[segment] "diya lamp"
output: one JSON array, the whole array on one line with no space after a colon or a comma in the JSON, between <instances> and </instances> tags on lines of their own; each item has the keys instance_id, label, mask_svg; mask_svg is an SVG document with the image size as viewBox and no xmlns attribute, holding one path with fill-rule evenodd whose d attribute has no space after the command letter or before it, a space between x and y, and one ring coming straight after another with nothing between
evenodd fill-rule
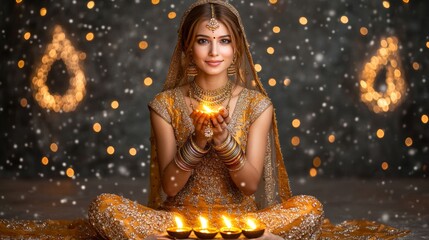
<instances>
[{"instance_id":1,"label":"diya lamp","mask_svg":"<svg viewBox=\"0 0 429 240\"><path fill-rule=\"evenodd\" d=\"M261 225L257 225L252 219L247 219L247 227L243 229L242 230L243 235L247 238L251 239L252 238L256 238L260 237L264 234L265 228L265 227Z\"/></svg>"},{"instance_id":2,"label":"diya lamp","mask_svg":"<svg viewBox=\"0 0 429 240\"><path fill-rule=\"evenodd\" d=\"M208 220L201 216L199 218L201 225L201 227L193 229L196 236L201 239L213 239L218 233L218 229L216 228L208 227Z\"/></svg>"},{"instance_id":3,"label":"diya lamp","mask_svg":"<svg viewBox=\"0 0 429 240\"><path fill-rule=\"evenodd\" d=\"M231 222L227 217L223 216L222 215L226 227L222 227L220 230L220 232L221 236L225 239L236 239L240 236L242 231L240 228L234 227L233 227Z\"/></svg>"},{"instance_id":4,"label":"diya lamp","mask_svg":"<svg viewBox=\"0 0 429 240\"><path fill-rule=\"evenodd\" d=\"M198 110L210 116L211 117L215 114L219 113L220 109L221 109L220 107L214 108L213 108L206 104L202 103L199 107ZM208 121L207 124L204 129L204 135L205 137L210 139L213 135L214 134L213 132L212 125L211 121Z\"/></svg>"},{"instance_id":5,"label":"diya lamp","mask_svg":"<svg viewBox=\"0 0 429 240\"><path fill-rule=\"evenodd\" d=\"M207 104L203 103L199 106L198 110L205 113L209 115L216 114L220 111L220 107L211 107Z\"/></svg>"},{"instance_id":6,"label":"diya lamp","mask_svg":"<svg viewBox=\"0 0 429 240\"><path fill-rule=\"evenodd\" d=\"M175 217L176 227L173 227L167 228L167 231L168 235L176 239L183 239L188 238L191 232L192 232L192 228L188 227L184 227L180 217L176 216Z\"/></svg>"}]
</instances>

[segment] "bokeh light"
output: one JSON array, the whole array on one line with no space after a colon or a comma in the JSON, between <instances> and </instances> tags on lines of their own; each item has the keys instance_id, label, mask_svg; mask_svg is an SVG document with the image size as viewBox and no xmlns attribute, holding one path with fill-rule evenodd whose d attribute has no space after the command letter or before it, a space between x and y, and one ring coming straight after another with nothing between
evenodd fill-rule
<instances>
[{"instance_id":1,"label":"bokeh light","mask_svg":"<svg viewBox=\"0 0 429 240\"><path fill-rule=\"evenodd\" d=\"M293 119L292 121L292 125L294 128L298 128L301 124L301 121L298 119Z\"/></svg>"},{"instance_id":2,"label":"bokeh light","mask_svg":"<svg viewBox=\"0 0 429 240\"><path fill-rule=\"evenodd\" d=\"M111 103L111 108L114 109L118 109L119 107L119 102L117 100L113 100Z\"/></svg>"},{"instance_id":3,"label":"bokeh light","mask_svg":"<svg viewBox=\"0 0 429 240\"><path fill-rule=\"evenodd\" d=\"M93 131L97 133L99 133L100 132L102 128L101 124L97 122L98 123L94 123L93 126Z\"/></svg>"},{"instance_id":4,"label":"bokeh light","mask_svg":"<svg viewBox=\"0 0 429 240\"><path fill-rule=\"evenodd\" d=\"M309 22L308 21L306 17L300 17L299 19L299 23L302 25L305 25Z\"/></svg>"}]
</instances>

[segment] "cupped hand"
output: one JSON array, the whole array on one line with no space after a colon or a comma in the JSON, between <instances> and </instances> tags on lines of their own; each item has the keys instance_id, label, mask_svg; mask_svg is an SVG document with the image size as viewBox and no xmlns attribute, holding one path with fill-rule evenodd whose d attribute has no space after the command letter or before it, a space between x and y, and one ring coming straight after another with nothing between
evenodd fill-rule
<instances>
[{"instance_id":1,"label":"cupped hand","mask_svg":"<svg viewBox=\"0 0 429 240\"><path fill-rule=\"evenodd\" d=\"M210 120L213 125L213 141L217 144L222 142L226 139L228 132L227 127L231 120L228 109L227 109L223 107L217 112L218 113L212 114L211 113Z\"/></svg>"}]
</instances>

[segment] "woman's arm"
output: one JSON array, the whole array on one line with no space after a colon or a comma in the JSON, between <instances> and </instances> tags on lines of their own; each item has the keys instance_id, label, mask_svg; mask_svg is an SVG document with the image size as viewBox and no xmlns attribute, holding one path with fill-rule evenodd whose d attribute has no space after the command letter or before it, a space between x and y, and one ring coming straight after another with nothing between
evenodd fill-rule
<instances>
[{"instance_id":1,"label":"woman's arm","mask_svg":"<svg viewBox=\"0 0 429 240\"><path fill-rule=\"evenodd\" d=\"M174 161L174 158L177 152L177 146L174 134L174 131L171 125L155 112L152 109L150 112L150 117L153 130L157 148L156 147L157 153L162 186L165 193L169 196L175 196L185 185L191 175L191 172L185 171L178 168Z\"/></svg>"},{"instance_id":2,"label":"woman's arm","mask_svg":"<svg viewBox=\"0 0 429 240\"><path fill-rule=\"evenodd\" d=\"M271 105L251 124L248 135L246 152L244 162L245 160L244 166L237 171L230 172L230 175L236 186L246 195L250 195L256 192L263 170L268 138L268 133L272 123L273 110L273 106ZM216 132L217 133L214 139L214 144L218 146L227 140L228 133L222 120L222 117L217 116L211 120L215 122L215 126L219 126ZM219 124L219 119L223 123Z\"/></svg>"},{"instance_id":3,"label":"woman's arm","mask_svg":"<svg viewBox=\"0 0 429 240\"><path fill-rule=\"evenodd\" d=\"M258 187L262 174L263 170L268 138L268 133L271 126L273 113L273 106L271 105L253 122L249 129L245 158L246 163L242 169L236 172L231 172L230 174L233 180L237 187L239 187L244 194L249 195L255 193Z\"/></svg>"}]
</instances>

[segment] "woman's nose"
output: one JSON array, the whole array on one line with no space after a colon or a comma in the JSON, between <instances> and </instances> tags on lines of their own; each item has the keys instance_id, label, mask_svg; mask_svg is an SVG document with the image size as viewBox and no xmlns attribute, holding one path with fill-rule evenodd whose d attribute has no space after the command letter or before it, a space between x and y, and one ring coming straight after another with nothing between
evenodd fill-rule
<instances>
[{"instance_id":1,"label":"woman's nose","mask_svg":"<svg viewBox=\"0 0 429 240\"><path fill-rule=\"evenodd\" d=\"M214 40L211 44L210 53L208 53L212 56L216 56L218 55L218 51L217 47L218 47L216 42Z\"/></svg>"}]
</instances>

